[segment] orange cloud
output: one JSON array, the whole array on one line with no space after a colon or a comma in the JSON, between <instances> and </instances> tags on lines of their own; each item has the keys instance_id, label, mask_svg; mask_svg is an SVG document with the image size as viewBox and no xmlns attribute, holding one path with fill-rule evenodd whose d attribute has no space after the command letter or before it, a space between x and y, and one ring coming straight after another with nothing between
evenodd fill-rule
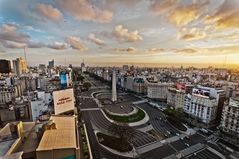
<instances>
[{"instance_id":1,"label":"orange cloud","mask_svg":"<svg viewBox=\"0 0 239 159\"><path fill-rule=\"evenodd\" d=\"M235 54L239 54L239 46L237 45L230 45L226 46L213 47L201 48L192 48L178 49L171 50L174 51L176 53L186 54L203 55L218 55Z\"/></svg>"},{"instance_id":2,"label":"orange cloud","mask_svg":"<svg viewBox=\"0 0 239 159\"><path fill-rule=\"evenodd\" d=\"M193 54L197 52L197 50L196 49L186 48L184 49L175 49L175 52L178 53L189 54Z\"/></svg>"},{"instance_id":3,"label":"orange cloud","mask_svg":"<svg viewBox=\"0 0 239 159\"><path fill-rule=\"evenodd\" d=\"M55 21L59 21L62 17L62 13L56 8L54 8L50 5L42 4L38 4L36 7L37 11L42 15L48 19L51 20Z\"/></svg>"},{"instance_id":4,"label":"orange cloud","mask_svg":"<svg viewBox=\"0 0 239 159\"><path fill-rule=\"evenodd\" d=\"M205 22L208 23L208 22L214 24L214 25L217 29L232 28L239 28L239 1L237 0L225 0L224 2L219 8L213 15L207 15L205 19Z\"/></svg>"},{"instance_id":5,"label":"orange cloud","mask_svg":"<svg viewBox=\"0 0 239 159\"><path fill-rule=\"evenodd\" d=\"M162 48L151 48L147 50L152 53L158 52L162 52L166 50Z\"/></svg>"},{"instance_id":6,"label":"orange cloud","mask_svg":"<svg viewBox=\"0 0 239 159\"><path fill-rule=\"evenodd\" d=\"M186 6L181 6L177 7L174 11L173 10L169 16L169 20L174 23L178 26L183 26L188 24L189 23L198 19L200 15L200 8L202 8L198 5L194 4Z\"/></svg>"},{"instance_id":7,"label":"orange cloud","mask_svg":"<svg viewBox=\"0 0 239 159\"><path fill-rule=\"evenodd\" d=\"M194 28L196 27L192 28L182 28L178 33L177 38L180 39L188 41L197 40L205 39L207 36L206 32L198 28Z\"/></svg>"},{"instance_id":8,"label":"orange cloud","mask_svg":"<svg viewBox=\"0 0 239 159\"><path fill-rule=\"evenodd\" d=\"M104 23L105 22L109 22L112 20L113 14L111 11L107 10L103 10L93 5L90 1L86 0L56 0L56 3L58 3L62 9L74 16L76 20L91 20Z\"/></svg>"},{"instance_id":9,"label":"orange cloud","mask_svg":"<svg viewBox=\"0 0 239 159\"><path fill-rule=\"evenodd\" d=\"M137 49L133 47L130 47L125 49L123 48L115 48L114 51L119 52L126 52L133 53L137 51Z\"/></svg>"},{"instance_id":10,"label":"orange cloud","mask_svg":"<svg viewBox=\"0 0 239 159\"><path fill-rule=\"evenodd\" d=\"M92 34L89 34L88 38L90 38L88 39L98 45L105 45L105 42L102 40L96 37L95 34L91 33Z\"/></svg>"},{"instance_id":11,"label":"orange cloud","mask_svg":"<svg viewBox=\"0 0 239 159\"><path fill-rule=\"evenodd\" d=\"M196 20L202 15L202 11L205 5L209 3L209 0L208 0L197 2L196 1L191 4L187 4L185 5L181 4L176 0L171 0L159 1L155 0L151 5L150 9L157 15L165 15L166 18L172 23L173 23L178 26L184 26Z\"/></svg>"},{"instance_id":12,"label":"orange cloud","mask_svg":"<svg viewBox=\"0 0 239 159\"><path fill-rule=\"evenodd\" d=\"M84 45L82 41L80 40L81 39L73 36L70 36L66 38L66 42L74 49L81 51L85 51L88 50Z\"/></svg>"},{"instance_id":13,"label":"orange cloud","mask_svg":"<svg viewBox=\"0 0 239 159\"><path fill-rule=\"evenodd\" d=\"M114 32L113 30L113 35L117 38L122 41L130 42L134 42L143 40L142 36L141 36L137 30L131 32L127 29L123 27L125 26L119 25L117 27L116 25Z\"/></svg>"},{"instance_id":14,"label":"orange cloud","mask_svg":"<svg viewBox=\"0 0 239 159\"><path fill-rule=\"evenodd\" d=\"M168 0L160 1L157 0L153 1L150 7L150 8L153 12L154 14L159 15L164 14L169 11L175 8L178 4L178 2L177 4L178 0Z\"/></svg>"}]
</instances>

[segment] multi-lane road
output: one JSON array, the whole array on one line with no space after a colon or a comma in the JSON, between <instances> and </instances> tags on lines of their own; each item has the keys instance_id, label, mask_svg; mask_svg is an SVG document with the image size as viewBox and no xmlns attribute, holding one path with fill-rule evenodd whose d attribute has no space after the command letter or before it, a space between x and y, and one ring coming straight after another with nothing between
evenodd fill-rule
<instances>
[{"instance_id":1,"label":"multi-lane road","mask_svg":"<svg viewBox=\"0 0 239 159\"><path fill-rule=\"evenodd\" d=\"M143 127L152 126L157 133L162 135L165 138L169 138L174 136L180 132L174 128L169 124L165 118L163 113L159 110L152 107L146 103L142 103L137 105L146 111L150 119L148 123L138 127L134 127L135 131L133 136L129 142L131 142L136 150L136 152L138 148L138 158L156 159L163 158L180 151L188 147L197 143L206 140L202 135L196 134L191 136L187 139L178 140L170 143L163 144L159 143L160 140L152 136L147 133L139 130ZM94 87L88 91L79 93L77 97L79 101L79 108L83 111L80 111L81 115L81 120L83 120L86 125L86 127L89 137L92 153L94 159L101 159L105 158L110 159L122 159L127 158L114 154L100 146L97 140L94 132L96 131L107 132L108 128L112 123L108 120L105 117L95 101L95 100L91 95L93 92L101 90L107 90L103 83L96 82L91 78L87 77L86 79L91 82ZM127 102L134 102L138 98L130 95L127 98ZM161 145L149 149L147 148L153 145ZM143 148L141 147L146 147L143 152L139 150Z\"/></svg>"}]
</instances>

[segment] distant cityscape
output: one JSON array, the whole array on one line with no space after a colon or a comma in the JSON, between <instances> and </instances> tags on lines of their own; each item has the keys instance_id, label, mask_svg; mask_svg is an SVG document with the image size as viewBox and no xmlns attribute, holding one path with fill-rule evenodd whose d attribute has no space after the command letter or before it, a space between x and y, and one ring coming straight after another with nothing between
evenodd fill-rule
<instances>
[{"instance_id":1,"label":"distant cityscape","mask_svg":"<svg viewBox=\"0 0 239 159\"><path fill-rule=\"evenodd\" d=\"M184 67L174 68L156 68L136 67L132 65L124 65L120 67L89 67L83 61L78 68L70 64L66 66L55 66L54 59L45 64L40 64L36 67L29 67L24 58L19 57L11 61L4 59L0 59L0 127L0 157L5 158L34 158L38 159L45 158L171 158L237 158L239 150L239 72L230 69L209 67L205 68Z\"/></svg>"}]
</instances>

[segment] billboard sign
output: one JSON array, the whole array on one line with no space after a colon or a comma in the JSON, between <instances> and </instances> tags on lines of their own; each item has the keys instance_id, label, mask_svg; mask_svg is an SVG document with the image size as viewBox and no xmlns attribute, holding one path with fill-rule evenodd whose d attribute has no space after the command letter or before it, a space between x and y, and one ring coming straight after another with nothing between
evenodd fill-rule
<instances>
[{"instance_id":1,"label":"billboard sign","mask_svg":"<svg viewBox=\"0 0 239 159\"><path fill-rule=\"evenodd\" d=\"M186 90L186 88L185 84L183 84L177 83L176 86L177 90Z\"/></svg>"},{"instance_id":2,"label":"billboard sign","mask_svg":"<svg viewBox=\"0 0 239 159\"><path fill-rule=\"evenodd\" d=\"M68 89L56 91L53 92L54 106L54 110L56 115L59 114L72 110L74 110L74 97L73 88L69 88L71 89Z\"/></svg>"}]
</instances>

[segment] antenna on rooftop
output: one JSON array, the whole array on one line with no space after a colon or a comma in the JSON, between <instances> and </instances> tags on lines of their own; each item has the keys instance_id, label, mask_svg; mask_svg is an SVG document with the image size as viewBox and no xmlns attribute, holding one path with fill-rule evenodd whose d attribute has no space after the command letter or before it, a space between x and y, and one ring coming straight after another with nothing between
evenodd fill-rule
<instances>
[{"instance_id":1,"label":"antenna on rooftop","mask_svg":"<svg viewBox=\"0 0 239 159\"><path fill-rule=\"evenodd\" d=\"M27 49L25 45L24 48L24 57L28 68L28 65L26 53L26 49Z\"/></svg>"}]
</instances>

